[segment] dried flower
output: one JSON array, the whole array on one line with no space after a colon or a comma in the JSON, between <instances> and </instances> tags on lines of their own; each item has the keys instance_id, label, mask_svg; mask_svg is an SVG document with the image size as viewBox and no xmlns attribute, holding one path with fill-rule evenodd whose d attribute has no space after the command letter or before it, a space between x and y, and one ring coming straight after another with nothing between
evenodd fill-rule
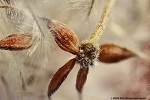
<instances>
[{"instance_id":1,"label":"dried flower","mask_svg":"<svg viewBox=\"0 0 150 100\"><path fill-rule=\"evenodd\" d=\"M60 22L53 20L46 19L48 22L47 26L54 37L55 40L59 47L63 50L71 53L75 55L76 55L76 57L68 61L65 65L58 69L58 70L53 76L49 85L48 90L48 96L51 100L51 96L55 91L59 90L58 89L65 80L70 72L73 68L74 67L76 62L80 65L80 69L77 76L76 83L76 87L77 91L81 94L83 89L83 87L87 79L87 77L89 70L89 66L93 65L96 59L99 59L99 61L107 63L114 63L134 56L134 54L128 50L123 48L116 45L108 44L103 45L99 47L98 42L102 34L108 20L110 11L115 1L116 0L108 0L108 2L105 8L104 9L102 16L99 23L94 32L91 36L89 40L84 41L80 43L75 33L66 25ZM13 34L0 41L0 47L1 49L10 50L23 50L28 48L32 46L32 44L33 40L31 35L23 34ZM36 22L39 29L42 32L38 22L33 12L31 10L31 14ZM1 6L1 8L14 8L16 7L10 6Z\"/></svg>"},{"instance_id":2,"label":"dried flower","mask_svg":"<svg viewBox=\"0 0 150 100\"><path fill-rule=\"evenodd\" d=\"M48 95L49 99L51 99L51 95L57 90L64 81L74 66L76 61L79 65L80 63L80 69L78 72L76 83L76 88L77 90L81 95L83 87L87 79L88 72L89 70L89 66L92 66L97 58L99 58L99 60L104 62L108 63L114 62L110 60L110 59L114 59L115 52L117 54L113 49L116 49L117 51L121 50L118 53L118 56L115 56L116 61L113 61L115 62L119 62L117 61L122 60L133 56L134 54L128 50L120 47L116 45L111 45L107 44L102 46L102 50L99 50L98 41L105 27L106 23L107 22L110 10L115 0L109 0L108 4L106 6L100 21L95 31L92 35L89 40L84 41L80 43L79 42L77 37L71 29L64 24L57 21L49 20L48 23L48 27L50 30L50 31L54 37L56 42L60 48L66 51L76 55L77 56L69 61L56 72L52 78L48 88ZM100 52L100 56L99 54Z\"/></svg>"}]
</instances>

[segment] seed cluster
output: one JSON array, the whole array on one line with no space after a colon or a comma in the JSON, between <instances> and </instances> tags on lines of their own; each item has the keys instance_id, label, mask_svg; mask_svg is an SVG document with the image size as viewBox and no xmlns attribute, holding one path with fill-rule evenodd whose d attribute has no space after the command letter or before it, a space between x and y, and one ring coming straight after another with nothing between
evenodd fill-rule
<instances>
[{"instance_id":1,"label":"seed cluster","mask_svg":"<svg viewBox=\"0 0 150 100\"><path fill-rule=\"evenodd\" d=\"M94 61L97 57L98 55L98 48L97 48L91 43L82 43L80 47L79 46L80 51L77 56L76 58L78 63L79 63L81 67L88 67L89 65L93 65Z\"/></svg>"}]
</instances>

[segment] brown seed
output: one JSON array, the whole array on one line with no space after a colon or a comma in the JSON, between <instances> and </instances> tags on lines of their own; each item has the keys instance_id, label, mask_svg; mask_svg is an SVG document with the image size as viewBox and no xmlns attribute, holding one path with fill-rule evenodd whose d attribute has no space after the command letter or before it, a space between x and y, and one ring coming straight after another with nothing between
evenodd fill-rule
<instances>
[{"instance_id":1,"label":"brown seed","mask_svg":"<svg viewBox=\"0 0 150 100\"><path fill-rule=\"evenodd\" d=\"M57 90L67 77L70 72L73 68L75 64L76 60L74 57L73 59L72 59L69 61L56 72L52 78L48 88L48 97L51 98L51 96L56 90L57 92Z\"/></svg>"},{"instance_id":2,"label":"brown seed","mask_svg":"<svg viewBox=\"0 0 150 100\"><path fill-rule=\"evenodd\" d=\"M75 33L66 25L60 22L52 20L50 20L48 25L48 29L49 28L51 33L52 33L54 37L56 42L60 48L64 50L73 54L77 54L79 51L79 41Z\"/></svg>"},{"instance_id":3,"label":"brown seed","mask_svg":"<svg viewBox=\"0 0 150 100\"><path fill-rule=\"evenodd\" d=\"M105 44L100 46L100 51L99 58L98 58L100 62L109 63L116 63L125 59L135 56L135 54L134 53L130 51L125 48L123 48L117 45L113 44Z\"/></svg>"},{"instance_id":4,"label":"brown seed","mask_svg":"<svg viewBox=\"0 0 150 100\"><path fill-rule=\"evenodd\" d=\"M14 34L10 35L4 39L0 40L0 49L9 50L13 50L14 51L27 49L32 46L32 36L28 34Z\"/></svg>"},{"instance_id":5,"label":"brown seed","mask_svg":"<svg viewBox=\"0 0 150 100\"><path fill-rule=\"evenodd\" d=\"M81 67L79 71L78 72L77 78L76 81L76 88L79 93L81 93L84 85L87 79L88 71L89 71L89 67Z\"/></svg>"}]
</instances>

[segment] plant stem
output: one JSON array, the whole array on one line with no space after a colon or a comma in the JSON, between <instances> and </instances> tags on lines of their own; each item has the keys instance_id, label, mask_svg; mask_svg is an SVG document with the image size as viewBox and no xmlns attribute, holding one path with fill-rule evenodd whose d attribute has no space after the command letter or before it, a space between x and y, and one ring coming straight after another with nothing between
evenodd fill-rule
<instances>
[{"instance_id":1,"label":"plant stem","mask_svg":"<svg viewBox=\"0 0 150 100\"><path fill-rule=\"evenodd\" d=\"M106 26L107 22L109 18L109 15L113 5L114 5L115 1L116 0L107 0L107 2L102 14L101 18L94 32L91 36L89 41L94 45L96 45L98 42Z\"/></svg>"}]
</instances>

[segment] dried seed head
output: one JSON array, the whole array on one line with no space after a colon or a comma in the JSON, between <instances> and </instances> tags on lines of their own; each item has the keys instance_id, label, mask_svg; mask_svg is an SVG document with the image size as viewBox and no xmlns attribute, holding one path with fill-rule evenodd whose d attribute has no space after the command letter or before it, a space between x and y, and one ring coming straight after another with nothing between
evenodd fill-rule
<instances>
[{"instance_id":1,"label":"dried seed head","mask_svg":"<svg viewBox=\"0 0 150 100\"><path fill-rule=\"evenodd\" d=\"M108 63L116 63L125 59L135 56L135 54L134 53L130 51L125 48L123 48L117 45L113 44L105 44L101 46L100 47L99 61L101 62Z\"/></svg>"},{"instance_id":2,"label":"dried seed head","mask_svg":"<svg viewBox=\"0 0 150 100\"><path fill-rule=\"evenodd\" d=\"M56 42L60 48L64 50L73 54L77 54L79 51L79 41L76 35L69 27L62 23L54 20L50 20L48 24L48 29L49 27L50 31L54 37Z\"/></svg>"},{"instance_id":3,"label":"dried seed head","mask_svg":"<svg viewBox=\"0 0 150 100\"><path fill-rule=\"evenodd\" d=\"M14 34L10 35L4 39L0 40L0 49L9 50L15 50L13 51L18 50L22 50L27 49L32 46L32 36L28 34Z\"/></svg>"},{"instance_id":4,"label":"dried seed head","mask_svg":"<svg viewBox=\"0 0 150 100\"><path fill-rule=\"evenodd\" d=\"M97 58L98 54L98 48L91 43L87 42L84 43L83 42L79 48L80 52L78 54L76 58L78 63L79 63L81 67L88 67L89 65L93 65L94 60Z\"/></svg>"}]
</instances>

